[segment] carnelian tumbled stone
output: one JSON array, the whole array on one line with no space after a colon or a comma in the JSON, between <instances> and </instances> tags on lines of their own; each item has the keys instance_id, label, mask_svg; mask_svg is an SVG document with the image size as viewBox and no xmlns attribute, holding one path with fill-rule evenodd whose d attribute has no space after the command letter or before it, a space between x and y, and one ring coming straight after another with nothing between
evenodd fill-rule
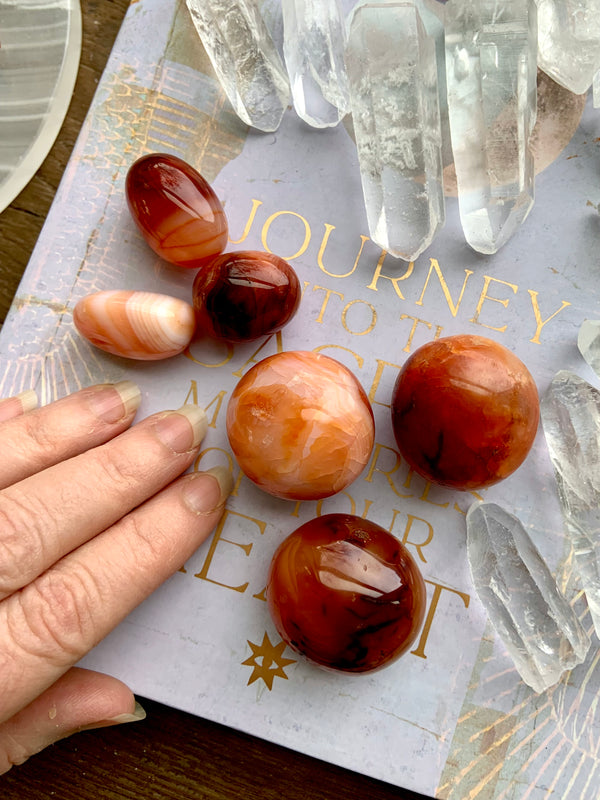
<instances>
[{"instance_id":1,"label":"carnelian tumbled stone","mask_svg":"<svg viewBox=\"0 0 600 800\"><path fill-rule=\"evenodd\" d=\"M146 241L159 256L174 264L185 267L196 268L207 259L222 252L226 245L228 236L228 225L222 205L209 183L188 163L173 155L158 153L141 157L131 165L127 175L125 188L127 201L132 217Z\"/></svg>"},{"instance_id":2,"label":"carnelian tumbled stone","mask_svg":"<svg viewBox=\"0 0 600 800\"><path fill-rule=\"evenodd\" d=\"M300 283L294 270L287 262L276 255L267 252L239 251L219 255L201 268L196 276L193 287L193 301L197 323L197 334L224 341L237 342L249 341L276 332L289 322L296 312L300 302Z\"/></svg>"},{"instance_id":3,"label":"carnelian tumbled stone","mask_svg":"<svg viewBox=\"0 0 600 800\"><path fill-rule=\"evenodd\" d=\"M533 377L521 360L505 347L487 338L470 335L458 335L444 338L426 344L414 352L404 364L395 383L392 396L392 425L400 453L414 470L431 482L463 490L472 490L489 486L507 477L521 465L533 444L539 421L539 397Z\"/></svg>"},{"instance_id":4,"label":"carnelian tumbled stone","mask_svg":"<svg viewBox=\"0 0 600 800\"><path fill-rule=\"evenodd\" d=\"M281 498L296 500L313 500L331 496L348 486L360 473L368 461L374 442L374 419L372 410L363 388L349 369L336 360L319 353L289 350L261 360L245 374L233 390L227 409L226 424L230 445L243 472L264 491Z\"/></svg>"},{"instance_id":5,"label":"carnelian tumbled stone","mask_svg":"<svg viewBox=\"0 0 600 800\"><path fill-rule=\"evenodd\" d=\"M390 533L375 523L353 515L336 513L313 519L296 529L278 548L271 562L267 584L268 607L279 634L289 646L316 663L327 668L351 672L368 672L389 664L403 654L415 640L423 621L426 603L424 579L408 550Z\"/></svg>"}]
</instances>

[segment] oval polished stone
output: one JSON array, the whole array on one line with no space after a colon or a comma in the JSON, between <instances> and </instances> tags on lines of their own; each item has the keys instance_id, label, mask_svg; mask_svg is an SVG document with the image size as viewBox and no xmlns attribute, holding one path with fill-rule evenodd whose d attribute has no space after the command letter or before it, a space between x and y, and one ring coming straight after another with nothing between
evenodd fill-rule
<instances>
[{"instance_id":1,"label":"oval polished stone","mask_svg":"<svg viewBox=\"0 0 600 800\"><path fill-rule=\"evenodd\" d=\"M285 499L306 500L328 497L344 489L358 476L368 461L374 442L374 420L372 410L363 388L353 374L341 363L327 356L313 352L291 351L277 354L262 360L248 371L237 384L229 401L226 420L229 442L241 468L250 479L266 492Z\"/></svg>"},{"instance_id":2,"label":"oval polished stone","mask_svg":"<svg viewBox=\"0 0 600 800\"><path fill-rule=\"evenodd\" d=\"M135 222L148 244L159 256L173 264L189 268L197 268L207 259L222 252L226 245L228 237L228 225L222 205L209 183L188 163L172 155L158 153L143 156L132 164L127 174L125 188L128 207Z\"/></svg>"},{"instance_id":3,"label":"oval polished stone","mask_svg":"<svg viewBox=\"0 0 600 800\"><path fill-rule=\"evenodd\" d=\"M335 513L313 519L296 529L278 548L271 562L267 584L268 607L279 634L289 646L312 661L326 668L351 672L367 672L386 666L404 654L415 640L423 622L426 605L425 584L417 565L406 548L391 534L377 524L353 515Z\"/></svg>"},{"instance_id":4,"label":"oval polished stone","mask_svg":"<svg viewBox=\"0 0 600 800\"><path fill-rule=\"evenodd\" d=\"M74 323L80 334L97 347L111 354L138 360L159 360L179 354L187 347L194 333L195 319L192 306L182 300L165 295L139 291L124 291L116 290L100 292L86 296L77 302L73 313Z\"/></svg>"},{"instance_id":5,"label":"oval polished stone","mask_svg":"<svg viewBox=\"0 0 600 800\"><path fill-rule=\"evenodd\" d=\"M294 270L286 261L271 253L251 251L239 251L220 255L202 267L196 276L193 287L193 302L196 313L198 334L223 341L236 342L250 341L278 331L290 321L299 307L301 290L298 278Z\"/></svg>"},{"instance_id":6,"label":"oval polished stone","mask_svg":"<svg viewBox=\"0 0 600 800\"><path fill-rule=\"evenodd\" d=\"M463 490L472 490L489 486L507 477L521 465L533 444L539 421L539 400L535 382L523 362L507 348L487 338L469 335L458 335L439 339L424 345L413 353L401 368L392 393L392 425L400 453L414 470L431 482Z\"/></svg>"}]
</instances>

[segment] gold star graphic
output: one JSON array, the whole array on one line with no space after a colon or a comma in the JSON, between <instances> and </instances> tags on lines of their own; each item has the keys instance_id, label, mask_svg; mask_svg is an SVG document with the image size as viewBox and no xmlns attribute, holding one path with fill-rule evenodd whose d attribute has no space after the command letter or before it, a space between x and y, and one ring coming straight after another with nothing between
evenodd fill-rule
<instances>
[{"instance_id":1,"label":"gold star graphic","mask_svg":"<svg viewBox=\"0 0 600 800\"><path fill-rule=\"evenodd\" d=\"M262 679L268 688L272 690L274 677L279 677L287 680L288 677L283 669L296 661L294 659L284 658L283 653L287 644L282 640L275 646L270 640L266 631L260 646L248 640L246 640L252 651L252 655L241 664L254 668L247 685L251 684L257 680Z\"/></svg>"}]
</instances>

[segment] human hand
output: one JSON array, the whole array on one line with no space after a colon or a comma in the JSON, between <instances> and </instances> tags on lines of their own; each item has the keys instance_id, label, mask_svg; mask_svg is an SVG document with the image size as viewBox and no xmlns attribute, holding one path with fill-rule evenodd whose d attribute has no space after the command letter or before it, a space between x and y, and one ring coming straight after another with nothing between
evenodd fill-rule
<instances>
[{"instance_id":1,"label":"human hand","mask_svg":"<svg viewBox=\"0 0 600 800\"><path fill-rule=\"evenodd\" d=\"M27 410L32 394L0 402L0 676L0 775L53 742L80 730L142 719L145 715L129 688L115 678L72 666L169 576L176 572L208 536L220 518L232 481L226 469L182 475L193 462L207 428L206 414L196 406L155 414L130 428L141 399L138 388L128 380L119 384L89 387L38 410Z\"/></svg>"}]
</instances>

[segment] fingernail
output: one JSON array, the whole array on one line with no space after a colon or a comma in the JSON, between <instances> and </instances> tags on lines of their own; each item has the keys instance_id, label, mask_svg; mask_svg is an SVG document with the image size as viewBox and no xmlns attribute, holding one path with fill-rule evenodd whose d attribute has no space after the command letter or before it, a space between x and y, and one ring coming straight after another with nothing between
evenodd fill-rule
<instances>
[{"instance_id":1,"label":"fingernail","mask_svg":"<svg viewBox=\"0 0 600 800\"><path fill-rule=\"evenodd\" d=\"M133 713L125 713L112 718L106 721L112 724L122 724L132 722L140 721L146 718L146 713L142 706L136 701Z\"/></svg>"},{"instance_id":2,"label":"fingernail","mask_svg":"<svg viewBox=\"0 0 600 800\"><path fill-rule=\"evenodd\" d=\"M133 415L137 410L141 401L141 392L137 385L131 381L127 380L111 385L105 385L93 388L89 395L89 402L95 414L106 423L115 424Z\"/></svg>"},{"instance_id":3,"label":"fingernail","mask_svg":"<svg viewBox=\"0 0 600 800\"><path fill-rule=\"evenodd\" d=\"M233 479L230 471L224 467L217 466L204 472L195 473L189 476L183 487L183 496L185 504L196 514L210 514L224 504L233 487Z\"/></svg>"},{"instance_id":4,"label":"fingernail","mask_svg":"<svg viewBox=\"0 0 600 800\"><path fill-rule=\"evenodd\" d=\"M183 406L176 411L170 411L157 418L154 424L158 438L175 453L185 453L197 447L205 436L208 426L208 421L204 410L197 406L192 404Z\"/></svg>"},{"instance_id":5,"label":"fingernail","mask_svg":"<svg viewBox=\"0 0 600 800\"><path fill-rule=\"evenodd\" d=\"M16 398L20 401L23 413L25 413L34 409L38 406L38 398L36 392L33 390L27 390L18 394Z\"/></svg>"}]
</instances>

